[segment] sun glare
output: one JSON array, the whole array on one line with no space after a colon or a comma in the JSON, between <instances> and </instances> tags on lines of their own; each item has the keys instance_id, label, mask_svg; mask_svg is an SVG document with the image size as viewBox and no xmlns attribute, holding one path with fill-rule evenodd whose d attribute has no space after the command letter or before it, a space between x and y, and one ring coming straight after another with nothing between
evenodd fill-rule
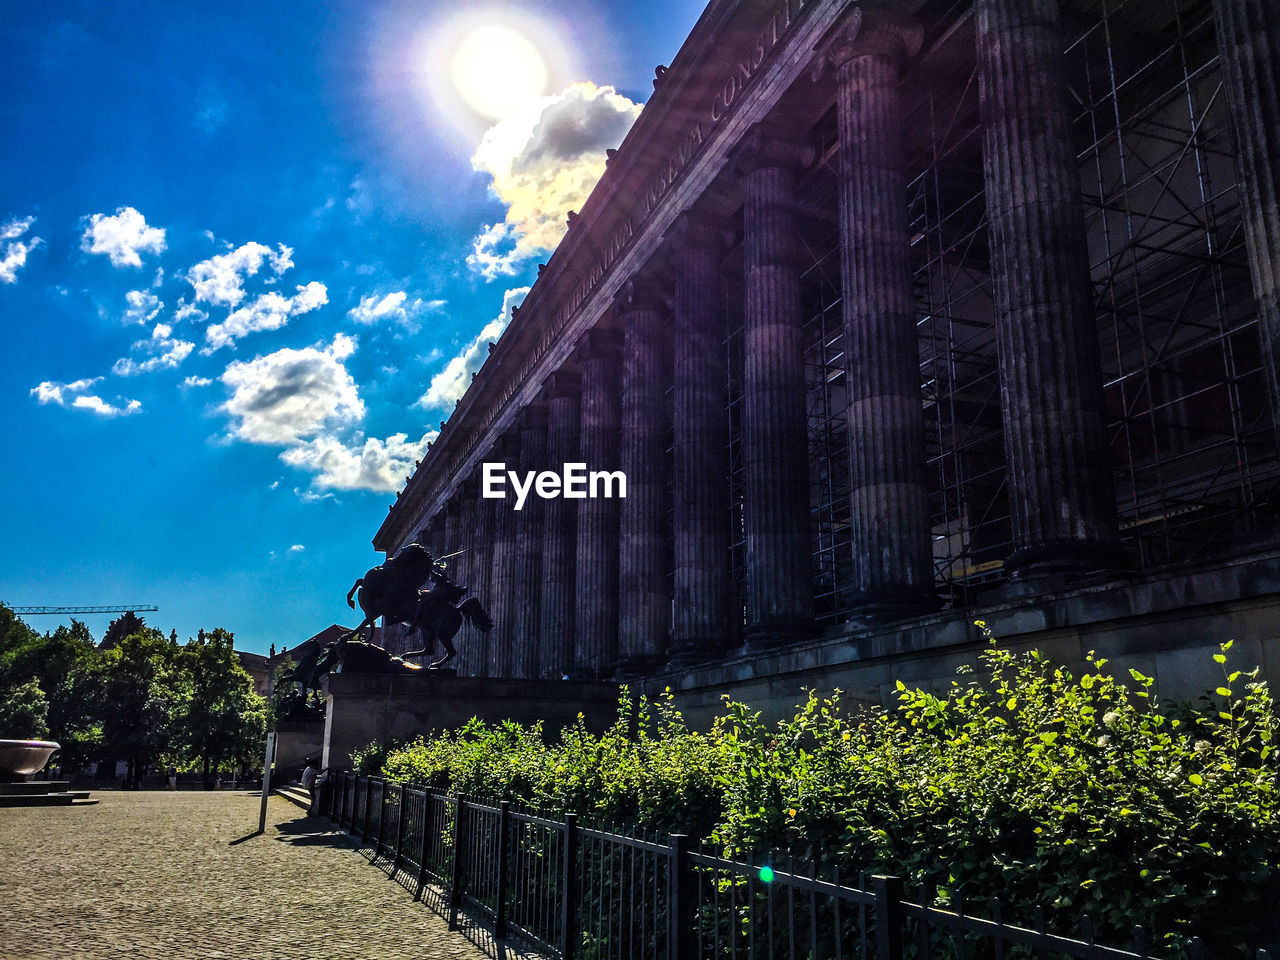
<instances>
[{"instance_id":1,"label":"sun glare","mask_svg":"<svg viewBox=\"0 0 1280 960\"><path fill-rule=\"evenodd\" d=\"M499 120L509 115L530 99L544 95L548 92L549 74L546 62L541 53L525 35L503 24L487 24L473 29L463 37L453 53L450 63L450 76L458 94L471 109L491 120Z\"/></svg>"}]
</instances>

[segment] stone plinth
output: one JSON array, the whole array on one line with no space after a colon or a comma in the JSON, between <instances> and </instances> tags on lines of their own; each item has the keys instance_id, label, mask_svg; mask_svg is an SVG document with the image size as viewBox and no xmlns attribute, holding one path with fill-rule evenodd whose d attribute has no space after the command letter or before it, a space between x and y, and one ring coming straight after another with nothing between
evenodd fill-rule
<instances>
[{"instance_id":1,"label":"stone plinth","mask_svg":"<svg viewBox=\"0 0 1280 960\"><path fill-rule=\"evenodd\" d=\"M323 717L302 719L288 719L279 721L276 730L275 766L277 770L302 770L305 766L305 761L309 758L319 759L323 750L326 724Z\"/></svg>"},{"instance_id":2,"label":"stone plinth","mask_svg":"<svg viewBox=\"0 0 1280 960\"><path fill-rule=\"evenodd\" d=\"M375 740L406 739L422 734L459 727L475 716L491 724L509 719L529 725L541 719L548 739L583 713L589 728L598 731L608 726L615 717L619 685L602 681L503 679L424 675L335 674L325 680L327 707L322 765L336 769L350 768L352 753Z\"/></svg>"}]
</instances>

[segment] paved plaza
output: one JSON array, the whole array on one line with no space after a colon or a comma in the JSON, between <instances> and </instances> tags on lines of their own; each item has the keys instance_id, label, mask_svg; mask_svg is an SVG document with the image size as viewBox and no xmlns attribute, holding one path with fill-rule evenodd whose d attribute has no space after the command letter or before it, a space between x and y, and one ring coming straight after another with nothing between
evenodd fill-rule
<instances>
[{"instance_id":1,"label":"paved plaza","mask_svg":"<svg viewBox=\"0 0 1280 960\"><path fill-rule=\"evenodd\" d=\"M260 799L244 792L100 792L98 806L0 810L0 957L4 960L117 960L121 958L260 958L270 960L341 957L347 960L481 960L486 954L377 869L324 821L303 817L300 808L274 796L269 802L266 833L242 840L257 827Z\"/></svg>"}]
</instances>

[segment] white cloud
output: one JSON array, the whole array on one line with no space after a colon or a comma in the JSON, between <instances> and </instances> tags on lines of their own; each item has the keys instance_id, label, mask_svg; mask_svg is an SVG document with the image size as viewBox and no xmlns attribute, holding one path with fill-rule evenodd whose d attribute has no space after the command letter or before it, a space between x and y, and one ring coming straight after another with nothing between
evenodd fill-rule
<instances>
[{"instance_id":1,"label":"white cloud","mask_svg":"<svg viewBox=\"0 0 1280 960\"><path fill-rule=\"evenodd\" d=\"M186 278L194 288L194 301L234 307L246 296L242 285L245 278L257 274L265 259L277 277L293 266L291 247L279 243L277 252L258 242L249 242L226 253L217 255L194 265L187 272Z\"/></svg>"},{"instance_id":2,"label":"white cloud","mask_svg":"<svg viewBox=\"0 0 1280 960\"><path fill-rule=\"evenodd\" d=\"M127 308L122 318L123 322L141 325L149 322L155 318L164 307L163 301L149 291L141 290L133 290L126 293Z\"/></svg>"},{"instance_id":3,"label":"white cloud","mask_svg":"<svg viewBox=\"0 0 1280 960\"><path fill-rule=\"evenodd\" d=\"M135 413L141 410L141 402L135 399L129 399L119 406L115 406L94 395L83 395L75 398L71 407L78 409L85 409L98 415L107 418Z\"/></svg>"},{"instance_id":4,"label":"white cloud","mask_svg":"<svg viewBox=\"0 0 1280 960\"><path fill-rule=\"evenodd\" d=\"M142 262L139 253L161 254L167 249L164 229L148 226L141 212L130 206L118 208L114 215L94 214L88 220L81 241L81 250L94 254L106 254L113 266L141 268Z\"/></svg>"},{"instance_id":5,"label":"white cloud","mask_svg":"<svg viewBox=\"0 0 1280 960\"><path fill-rule=\"evenodd\" d=\"M405 476L412 475L416 462L425 454L427 444L437 436L438 431L430 431L416 441L409 441L405 433L397 433L384 440L369 437L361 443L359 436L351 446L332 436L321 436L281 452L280 459L288 465L316 473L313 484L320 489L363 490L392 493L403 485Z\"/></svg>"},{"instance_id":6,"label":"white cloud","mask_svg":"<svg viewBox=\"0 0 1280 960\"><path fill-rule=\"evenodd\" d=\"M211 379L194 375L185 378L181 385L185 389L189 389L197 387L202 387L211 385L213 381Z\"/></svg>"},{"instance_id":7,"label":"white cloud","mask_svg":"<svg viewBox=\"0 0 1280 960\"><path fill-rule=\"evenodd\" d=\"M565 233L567 211L580 209L605 168L606 150L619 145L642 108L613 89L581 81L552 96L540 98L488 129L471 160L474 168L492 175L491 191L508 209L503 222L488 225L475 240L468 264L489 279L514 273L518 264L541 252L553 249Z\"/></svg>"},{"instance_id":8,"label":"white cloud","mask_svg":"<svg viewBox=\"0 0 1280 960\"><path fill-rule=\"evenodd\" d=\"M410 326L415 318L426 312L438 310L445 306L446 301L440 300L425 301L416 298L409 302L407 293L403 291L393 291L380 297L376 294L362 297L358 305L348 311L348 317L359 324L370 325L392 322Z\"/></svg>"},{"instance_id":9,"label":"white cloud","mask_svg":"<svg viewBox=\"0 0 1280 960\"><path fill-rule=\"evenodd\" d=\"M342 362L355 350L355 340L339 333L328 347L315 346L299 349L286 348L248 362L232 362L219 379L230 389L230 396L221 409L232 418L231 434L249 443L290 446L329 430L356 424L363 418L365 409L354 381Z\"/></svg>"},{"instance_id":10,"label":"white cloud","mask_svg":"<svg viewBox=\"0 0 1280 960\"><path fill-rule=\"evenodd\" d=\"M513 308L521 304L530 287L520 287L505 291L502 308L498 316L485 325L474 339L461 351L448 361L444 369L433 378L426 393L417 401L417 405L430 409L437 408L448 409L462 397L470 383L471 377L482 365L488 354L488 343L497 340L510 322Z\"/></svg>"},{"instance_id":11,"label":"white cloud","mask_svg":"<svg viewBox=\"0 0 1280 960\"><path fill-rule=\"evenodd\" d=\"M172 338L172 328L167 324L156 324L150 339L136 341L131 348L132 352L148 354L147 358L141 361L136 361L130 357L118 359L112 367L112 372L118 376L129 376L150 372L157 369L174 369L182 363L194 348L194 344L188 341Z\"/></svg>"},{"instance_id":12,"label":"white cloud","mask_svg":"<svg viewBox=\"0 0 1280 960\"><path fill-rule=\"evenodd\" d=\"M136 413L141 410L141 402L135 399L118 398L118 404L114 405L105 401L97 395L91 395L84 392L102 379L102 377L82 379L68 383L44 381L29 391L41 405L52 404L66 408L85 410L106 418Z\"/></svg>"},{"instance_id":13,"label":"white cloud","mask_svg":"<svg viewBox=\"0 0 1280 960\"><path fill-rule=\"evenodd\" d=\"M18 238L27 231L35 221L35 217L27 217L25 218L14 218L0 225L0 240L8 240Z\"/></svg>"},{"instance_id":14,"label":"white cloud","mask_svg":"<svg viewBox=\"0 0 1280 960\"><path fill-rule=\"evenodd\" d=\"M15 218L0 224L0 251L0 282L16 283L18 271L25 265L28 254L43 243L41 238L33 236L24 241L17 239L27 232L35 221L34 216L24 218Z\"/></svg>"},{"instance_id":15,"label":"white cloud","mask_svg":"<svg viewBox=\"0 0 1280 960\"><path fill-rule=\"evenodd\" d=\"M174 312L174 321L179 322L188 321L194 323L202 322L207 319L208 314L201 310L193 304L187 304L184 298L180 298Z\"/></svg>"},{"instance_id":16,"label":"white cloud","mask_svg":"<svg viewBox=\"0 0 1280 960\"><path fill-rule=\"evenodd\" d=\"M31 389L30 393L36 397L38 403L43 404L53 403L60 406L67 406L67 394L81 393L100 381L102 377L82 379L68 383L49 381L42 382L36 387Z\"/></svg>"},{"instance_id":17,"label":"white cloud","mask_svg":"<svg viewBox=\"0 0 1280 960\"><path fill-rule=\"evenodd\" d=\"M224 322L206 327L207 354L234 343L253 332L278 329L286 325L291 317L306 313L328 303L327 288L323 283L313 281L303 286L298 286L295 296L286 297L274 291L263 294L249 304L232 311Z\"/></svg>"},{"instance_id":18,"label":"white cloud","mask_svg":"<svg viewBox=\"0 0 1280 960\"><path fill-rule=\"evenodd\" d=\"M301 544L294 544L289 547L289 551L293 553L299 553L305 551L305 546Z\"/></svg>"}]
</instances>

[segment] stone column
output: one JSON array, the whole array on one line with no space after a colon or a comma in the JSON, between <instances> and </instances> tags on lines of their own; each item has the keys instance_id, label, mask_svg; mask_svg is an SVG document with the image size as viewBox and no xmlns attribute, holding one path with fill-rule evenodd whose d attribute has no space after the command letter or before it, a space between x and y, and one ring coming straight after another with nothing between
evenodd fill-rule
<instances>
[{"instance_id":1,"label":"stone column","mask_svg":"<svg viewBox=\"0 0 1280 960\"><path fill-rule=\"evenodd\" d=\"M513 676L513 642L515 634L516 599L516 525L513 496L508 488L506 498L488 500L493 505L492 556L490 591L491 602L490 613L495 625L489 636L488 676L505 678ZM505 435L498 443L488 460L507 464L506 469L514 469L519 460L519 437L513 432Z\"/></svg>"},{"instance_id":2,"label":"stone column","mask_svg":"<svg viewBox=\"0 0 1280 960\"><path fill-rule=\"evenodd\" d=\"M1272 416L1275 429L1280 432L1280 10L1274 0L1213 0L1223 78L1226 85L1236 143L1237 165L1241 187L1241 208L1254 292L1257 300L1266 374L1269 378Z\"/></svg>"},{"instance_id":3,"label":"stone column","mask_svg":"<svg viewBox=\"0 0 1280 960\"><path fill-rule=\"evenodd\" d=\"M665 659L672 606L666 575L669 565L670 543L669 502L666 463L666 412L663 338L667 332L665 307L654 289L633 280L626 283L616 302L623 329L621 468L626 478L626 497L620 504L620 578L618 656L614 675L624 678L643 675Z\"/></svg>"},{"instance_id":4,"label":"stone column","mask_svg":"<svg viewBox=\"0 0 1280 960\"><path fill-rule=\"evenodd\" d=\"M541 676L540 638L540 603L543 585L543 565L542 561L544 501L532 489L518 512L514 510L514 499L510 500L516 531L515 591L515 611L512 656L513 677L532 678ZM521 412L519 425L520 453L518 470L522 472L547 470L547 410L540 406L528 406Z\"/></svg>"},{"instance_id":5,"label":"stone column","mask_svg":"<svg viewBox=\"0 0 1280 960\"><path fill-rule=\"evenodd\" d=\"M579 501L577 540L577 585L573 677L600 678L611 676L617 652L618 612L618 499L588 498ZM619 469L619 437L621 417L621 340L614 332L596 329L586 333L578 361L582 371L581 436L582 459L588 471L615 470Z\"/></svg>"},{"instance_id":6,"label":"stone column","mask_svg":"<svg viewBox=\"0 0 1280 960\"><path fill-rule=\"evenodd\" d=\"M813 613L810 504L798 246L794 195L797 172L805 155L802 147L757 125L735 151L737 168L745 183L745 339L741 453L744 474L748 643L766 644L808 633Z\"/></svg>"},{"instance_id":7,"label":"stone column","mask_svg":"<svg viewBox=\"0 0 1280 960\"><path fill-rule=\"evenodd\" d=\"M493 592L491 588L494 559L493 549L495 520L495 505L501 501L480 498L479 477L474 475L470 482L475 487L475 525L472 537L472 555L469 587L472 596L477 598L492 618L496 610ZM490 654L494 633L472 632L474 651L468 659L469 673L474 676L485 677L490 676L489 667Z\"/></svg>"},{"instance_id":8,"label":"stone column","mask_svg":"<svg viewBox=\"0 0 1280 960\"><path fill-rule=\"evenodd\" d=\"M673 259L677 264L673 324L673 456L672 469L674 592L670 663L677 667L722 656L737 638L730 612L734 593L730 557L729 470L729 424L724 315L720 306L722 242L713 224L683 213L669 239L675 249Z\"/></svg>"},{"instance_id":9,"label":"stone column","mask_svg":"<svg viewBox=\"0 0 1280 960\"><path fill-rule=\"evenodd\" d=\"M574 616L576 573L577 514L579 501L558 497L544 503L543 586L540 605L541 621L541 675L558 678L568 673L574 662ZM545 393L548 415L547 440L547 458L551 469L562 469L562 464L582 462L580 442L580 407L581 379L576 373L558 371L549 378Z\"/></svg>"},{"instance_id":10,"label":"stone column","mask_svg":"<svg viewBox=\"0 0 1280 960\"><path fill-rule=\"evenodd\" d=\"M920 49L923 29L910 17L855 7L821 53L836 72L839 149L839 203L843 322L847 379L851 517L854 582L850 600L856 613L886 617L909 614L935 605L924 461L923 415L898 84L903 63Z\"/></svg>"},{"instance_id":11,"label":"stone column","mask_svg":"<svg viewBox=\"0 0 1280 960\"><path fill-rule=\"evenodd\" d=\"M475 596L475 564L477 557L476 531L479 523L478 485L469 478L460 485L458 496L461 506L461 538L457 548L466 551L449 562L448 570L451 580L468 589L468 596ZM478 674L477 655L483 647L482 633L465 621L453 641L459 655L451 665L456 667L460 675L473 676Z\"/></svg>"},{"instance_id":12,"label":"stone column","mask_svg":"<svg viewBox=\"0 0 1280 960\"><path fill-rule=\"evenodd\" d=\"M455 491L444 508L445 522L443 535L435 551L436 557L442 557L463 549L464 529L462 515L462 505L460 491ZM453 557L444 562L451 580L460 557Z\"/></svg>"},{"instance_id":13,"label":"stone column","mask_svg":"<svg viewBox=\"0 0 1280 960\"><path fill-rule=\"evenodd\" d=\"M1079 177L1072 138L1058 0L975 0L986 203L989 220L991 269L995 296L1002 408L1014 542L1006 567L1015 578L1112 567L1122 564L1104 416L1099 350L1092 303Z\"/></svg>"}]
</instances>

